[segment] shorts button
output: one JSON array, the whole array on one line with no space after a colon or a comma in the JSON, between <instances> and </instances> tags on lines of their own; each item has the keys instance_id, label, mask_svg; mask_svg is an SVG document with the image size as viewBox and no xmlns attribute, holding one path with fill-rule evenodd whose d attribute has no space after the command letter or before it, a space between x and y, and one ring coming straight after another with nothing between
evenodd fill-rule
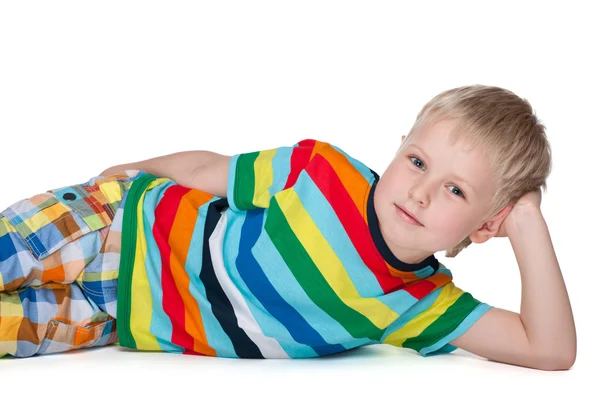
<instances>
[{"instance_id":1,"label":"shorts button","mask_svg":"<svg viewBox=\"0 0 600 400\"><path fill-rule=\"evenodd\" d=\"M63 199L69 201L76 199L76 195L72 193L66 193L63 195Z\"/></svg>"}]
</instances>

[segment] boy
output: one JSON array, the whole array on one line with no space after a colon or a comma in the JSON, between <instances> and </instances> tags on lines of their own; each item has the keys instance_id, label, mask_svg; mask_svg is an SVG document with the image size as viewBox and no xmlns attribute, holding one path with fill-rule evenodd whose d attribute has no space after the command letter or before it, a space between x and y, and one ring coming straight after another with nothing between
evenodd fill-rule
<instances>
[{"instance_id":1,"label":"boy","mask_svg":"<svg viewBox=\"0 0 600 400\"><path fill-rule=\"evenodd\" d=\"M459 347L488 359L540 369L569 369L575 361L576 337L568 296L540 208L541 190L550 172L550 146L527 101L502 88L477 85L447 90L427 103L382 177L333 144L307 138L292 146L228 156L206 151L189 151L112 167L86 183L50 191L15 203L0 214L0 355L23 357L115 343L140 350L246 358L301 358L322 356L366 345L382 343L415 350L424 356L448 353ZM476 299L453 284L451 272L433 256L436 251L447 249L451 258L472 242L482 243L495 236L509 237L521 270L523 290L521 314L495 308Z\"/></svg>"}]
</instances>

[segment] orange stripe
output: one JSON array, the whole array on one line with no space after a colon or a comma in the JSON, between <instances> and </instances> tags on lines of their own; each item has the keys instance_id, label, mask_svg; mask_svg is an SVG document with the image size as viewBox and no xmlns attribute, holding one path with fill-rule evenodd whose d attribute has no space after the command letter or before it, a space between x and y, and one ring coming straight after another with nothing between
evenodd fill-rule
<instances>
[{"instance_id":1,"label":"orange stripe","mask_svg":"<svg viewBox=\"0 0 600 400\"><path fill-rule=\"evenodd\" d=\"M186 258L189 253L189 248L198 216L198 209L204 204L211 200L214 196L199 190L190 190L182 199L169 236L169 244L171 247L171 272L175 281L179 293L183 301L185 309L185 329L191 335L194 340L194 351L203 354L216 356L216 352L208 343L198 303L189 290L190 282L189 276L185 269Z\"/></svg>"},{"instance_id":2,"label":"orange stripe","mask_svg":"<svg viewBox=\"0 0 600 400\"><path fill-rule=\"evenodd\" d=\"M325 142L317 142L315 148L315 152L325 158L335 171L340 180L358 209L361 210L364 202L364 196L365 192L368 188L369 184L365 178L351 163L344 155ZM366 224L367 216L364 212L364 218Z\"/></svg>"},{"instance_id":3,"label":"orange stripe","mask_svg":"<svg viewBox=\"0 0 600 400\"><path fill-rule=\"evenodd\" d=\"M426 279L434 284L436 289L450 282L452 279L451 277L443 273L439 273L431 276L427 278ZM440 267L442 266L440 263Z\"/></svg>"}]
</instances>

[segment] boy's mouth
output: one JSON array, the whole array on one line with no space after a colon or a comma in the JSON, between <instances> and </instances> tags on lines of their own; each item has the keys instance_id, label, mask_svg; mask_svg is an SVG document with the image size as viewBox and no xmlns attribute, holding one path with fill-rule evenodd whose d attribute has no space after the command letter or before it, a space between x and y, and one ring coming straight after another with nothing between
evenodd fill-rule
<instances>
[{"instance_id":1,"label":"boy's mouth","mask_svg":"<svg viewBox=\"0 0 600 400\"><path fill-rule=\"evenodd\" d=\"M403 207L398 205L394 204L397 212L402 219L408 223L414 225L420 226L424 226L425 225L421 224L419 220L418 220Z\"/></svg>"}]
</instances>

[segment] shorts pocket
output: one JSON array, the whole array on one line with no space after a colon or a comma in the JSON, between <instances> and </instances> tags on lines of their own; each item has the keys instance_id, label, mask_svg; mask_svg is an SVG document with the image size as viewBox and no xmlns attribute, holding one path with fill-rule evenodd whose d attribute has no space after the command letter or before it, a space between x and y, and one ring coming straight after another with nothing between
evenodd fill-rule
<instances>
[{"instance_id":1,"label":"shorts pocket","mask_svg":"<svg viewBox=\"0 0 600 400\"><path fill-rule=\"evenodd\" d=\"M116 331L116 320L108 316L108 320L93 323L87 326L80 326L66 323L59 320L53 320L49 321L47 330L44 339L40 348L39 353L48 354L73 350L78 349L111 344L117 340Z\"/></svg>"},{"instance_id":2,"label":"shorts pocket","mask_svg":"<svg viewBox=\"0 0 600 400\"><path fill-rule=\"evenodd\" d=\"M107 203L106 198L96 184L81 184L54 189L17 202L0 213L11 223L27 245L36 259L41 260L47 257L69 243L90 232L95 231L110 225L114 217L114 210Z\"/></svg>"}]
</instances>

